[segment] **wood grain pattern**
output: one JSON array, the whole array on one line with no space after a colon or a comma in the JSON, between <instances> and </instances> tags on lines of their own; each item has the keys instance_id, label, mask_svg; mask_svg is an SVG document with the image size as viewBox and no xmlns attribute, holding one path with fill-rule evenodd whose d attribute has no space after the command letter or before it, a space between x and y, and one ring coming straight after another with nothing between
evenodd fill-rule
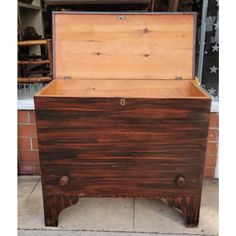
<instances>
[{"instance_id":1,"label":"wood grain pattern","mask_svg":"<svg viewBox=\"0 0 236 236\"><path fill-rule=\"evenodd\" d=\"M37 119L38 139L40 150L45 161L55 162L58 158L61 163L68 161L75 163L79 160L90 158L117 159L122 157L126 159L149 158L190 158L194 156L198 158L204 158L205 152L205 143L207 136L208 116L210 101L203 103L201 101L188 99L179 100L165 99L160 100L154 99L126 99L126 105L121 107L119 98L46 98L36 97L35 102ZM69 151L70 153L70 159L64 154ZM40 106L40 110L36 109Z\"/></svg>"},{"instance_id":2,"label":"wood grain pattern","mask_svg":"<svg viewBox=\"0 0 236 236\"><path fill-rule=\"evenodd\" d=\"M58 226L58 217L61 211L66 208L71 206L77 203L79 199L77 196L71 196L53 195L48 195L44 194L44 212L45 222L45 226Z\"/></svg>"},{"instance_id":3,"label":"wood grain pattern","mask_svg":"<svg viewBox=\"0 0 236 236\"><path fill-rule=\"evenodd\" d=\"M93 197L165 197L171 205L182 210L186 220L186 224L190 226L197 226L200 203L194 199L200 199L209 121L210 99L203 94L201 98L164 98L160 99L152 98L125 98L125 103L121 104L121 97L57 97L41 95L35 96L35 103L38 138L43 186L43 191L48 195L62 196ZM184 178L186 182L184 186L177 186L176 181L179 176ZM68 177L68 182L63 187L59 182L63 176ZM54 204L54 202L48 210L50 215ZM48 216L54 222L57 216ZM49 206L45 203L46 210Z\"/></svg>"},{"instance_id":4,"label":"wood grain pattern","mask_svg":"<svg viewBox=\"0 0 236 236\"><path fill-rule=\"evenodd\" d=\"M61 78L68 75L75 79L115 79L119 78L128 79L175 79L176 76L180 76L184 79L193 79L193 71L194 63L193 59L194 51L194 25L195 15L191 13L183 15L175 14L130 14L130 13L118 15L118 14L76 14L54 13L54 20L54 58L54 78Z\"/></svg>"},{"instance_id":5,"label":"wood grain pattern","mask_svg":"<svg viewBox=\"0 0 236 236\"><path fill-rule=\"evenodd\" d=\"M134 163L127 163L126 161L109 163L95 163L91 160L86 164L68 165L43 165L43 169L45 177L46 188L45 189L48 194L53 194L64 195L68 194L83 197L138 197L175 196L175 194L180 194L184 195L191 194L196 194L200 192L200 179L199 172L201 168L202 160L195 160L192 162L179 164L167 162L163 163L156 161L137 161ZM176 184L176 178L179 176L183 176L186 180L186 185L181 187ZM65 186L61 186L58 182L62 176L68 176L69 180L68 184Z\"/></svg>"},{"instance_id":6,"label":"wood grain pattern","mask_svg":"<svg viewBox=\"0 0 236 236\"><path fill-rule=\"evenodd\" d=\"M210 104L210 97L193 82L194 74L194 29L195 15L191 13L183 14L102 14L54 13L54 78L59 79L53 81L34 97L44 200L45 225L56 226L58 215L63 209L76 203L79 197L142 197L165 198L169 205L182 211L187 226L198 226L203 173L209 122ZM60 80L64 76L70 76L72 80ZM181 76L183 80L174 80Z\"/></svg>"},{"instance_id":7,"label":"wood grain pattern","mask_svg":"<svg viewBox=\"0 0 236 236\"><path fill-rule=\"evenodd\" d=\"M187 80L149 80L147 84L147 80L131 80L121 79L107 80L103 79L93 80L78 80L74 79L62 80L55 79L50 85L42 89L36 96L67 97L69 96L74 97L106 97L141 98L190 98L205 99L209 96L206 94L197 87L196 86L193 81Z\"/></svg>"},{"instance_id":8,"label":"wood grain pattern","mask_svg":"<svg viewBox=\"0 0 236 236\"><path fill-rule=\"evenodd\" d=\"M175 101L166 99L161 101L150 99L127 99L125 107L121 106L118 99L99 99L59 98L35 98L39 148L42 161L44 166L43 171L47 169L46 165L54 164L59 164L55 170L59 172L60 168L66 170L65 165L87 165L88 168L94 168L98 178L105 174L107 169L108 174L114 173L108 169L113 165L118 168L124 166L132 166L130 172L126 170L121 171L116 177L118 180L122 176L128 177L132 173L138 170L139 167L147 165L147 170L143 169L144 173L150 173L149 179L154 183L162 180L157 178L161 172L165 180L169 175L169 184L175 182L174 175L183 174L188 169L190 177L190 182L199 183L199 173L202 167L205 155L208 122L209 102L204 104L198 100ZM148 167L154 165L157 172L153 180L152 175ZM89 176L90 172L85 172L83 177ZM80 172L87 168L78 166L77 169L82 168ZM69 170L65 173L77 173ZM112 195L119 195L114 190ZM102 164L99 166L92 166L95 164ZM98 170L103 170L100 174ZM148 190L145 190L148 196ZM36 109L40 106L40 110ZM78 186L77 182L74 186Z\"/></svg>"},{"instance_id":9,"label":"wood grain pattern","mask_svg":"<svg viewBox=\"0 0 236 236\"><path fill-rule=\"evenodd\" d=\"M198 226L199 220L200 209L201 201L201 193L197 195L193 195L183 196L184 195L172 197L170 196L166 197L166 199L168 203L171 207L179 209L183 214L185 219L185 223L186 227L194 227Z\"/></svg>"}]
</instances>

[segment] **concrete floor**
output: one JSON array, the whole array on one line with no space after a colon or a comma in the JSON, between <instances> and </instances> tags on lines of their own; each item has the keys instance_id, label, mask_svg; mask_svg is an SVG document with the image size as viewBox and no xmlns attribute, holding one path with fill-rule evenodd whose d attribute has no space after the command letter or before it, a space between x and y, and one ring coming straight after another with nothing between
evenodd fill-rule
<instances>
[{"instance_id":1,"label":"concrete floor","mask_svg":"<svg viewBox=\"0 0 236 236\"><path fill-rule=\"evenodd\" d=\"M153 236L202 235L218 235L218 183L216 180L204 181L203 192L199 228L185 228L182 215L178 212L170 208L159 200L147 199L119 198L81 198L77 204L62 211L59 217L59 227L44 227L43 208L41 186L40 177L35 177L21 176L18 182L18 235L21 236L78 236L126 236Z\"/></svg>"}]
</instances>

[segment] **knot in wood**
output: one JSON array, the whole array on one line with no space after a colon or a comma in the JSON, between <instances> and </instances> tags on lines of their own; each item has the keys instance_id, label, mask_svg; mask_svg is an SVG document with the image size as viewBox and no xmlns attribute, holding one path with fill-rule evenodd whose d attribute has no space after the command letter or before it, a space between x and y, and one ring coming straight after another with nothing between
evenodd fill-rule
<instances>
[{"instance_id":1,"label":"knot in wood","mask_svg":"<svg viewBox=\"0 0 236 236\"><path fill-rule=\"evenodd\" d=\"M143 32L146 33L150 32L149 31L147 27L145 28L144 28Z\"/></svg>"}]
</instances>

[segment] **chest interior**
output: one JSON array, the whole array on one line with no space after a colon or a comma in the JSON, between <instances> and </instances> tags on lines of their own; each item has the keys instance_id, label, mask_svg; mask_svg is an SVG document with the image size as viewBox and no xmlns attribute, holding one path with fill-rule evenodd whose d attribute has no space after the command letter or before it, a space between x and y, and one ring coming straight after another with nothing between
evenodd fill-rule
<instances>
[{"instance_id":1,"label":"chest interior","mask_svg":"<svg viewBox=\"0 0 236 236\"><path fill-rule=\"evenodd\" d=\"M186 98L190 97L203 98L209 97L194 83L195 25L196 18L194 13L180 14L168 14L170 13L158 14L111 13L103 14L95 13L91 14L85 13L72 13L54 12L53 17L53 71L54 81L35 96L62 96L85 97L115 97L166 98L170 97L175 98Z\"/></svg>"}]
</instances>

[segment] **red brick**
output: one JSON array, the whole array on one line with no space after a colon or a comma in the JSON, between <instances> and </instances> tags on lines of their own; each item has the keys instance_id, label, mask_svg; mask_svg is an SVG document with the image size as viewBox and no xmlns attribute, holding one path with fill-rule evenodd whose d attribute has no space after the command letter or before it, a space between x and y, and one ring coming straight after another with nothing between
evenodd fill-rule
<instances>
[{"instance_id":1,"label":"red brick","mask_svg":"<svg viewBox=\"0 0 236 236\"><path fill-rule=\"evenodd\" d=\"M19 162L18 172L19 174L30 175L34 175L34 170L33 165L32 163L22 162L20 164Z\"/></svg>"},{"instance_id":2,"label":"red brick","mask_svg":"<svg viewBox=\"0 0 236 236\"><path fill-rule=\"evenodd\" d=\"M30 138L18 138L18 150L31 150L31 147Z\"/></svg>"},{"instance_id":3,"label":"red brick","mask_svg":"<svg viewBox=\"0 0 236 236\"><path fill-rule=\"evenodd\" d=\"M218 141L218 129L209 129L208 134L208 142L211 141Z\"/></svg>"},{"instance_id":4,"label":"red brick","mask_svg":"<svg viewBox=\"0 0 236 236\"><path fill-rule=\"evenodd\" d=\"M36 122L35 116L35 112L33 111L29 111L29 113L30 123L35 124Z\"/></svg>"},{"instance_id":5,"label":"red brick","mask_svg":"<svg viewBox=\"0 0 236 236\"><path fill-rule=\"evenodd\" d=\"M205 168L211 167L215 168L216 164L217 156L206 156L205 164Z\"/></svg>"},{"instance_id":6,"label":"red brick","mask_svg":"<svg viewBox=\"0 0 236 236\"><path fill-rule=\"evenodd\" d=\"M214 128L218 128L219 126L219 114L217 113L211 113L210 118L210 122L209 127Z\"/></svg>"},{"instance_id":7,"label":"red brick","mask_svg":"<svg viewBox=\"0 0 236 236\"><path fill-rule=\"evenodd\" d=\"M207 155L213 155L211 154L216 155L218 151L218 144L216 143L209 143L208 141L207 146L207 153L206 151Z\"/></svg>"},{"instance_id":8,"label":"red brick","mask_svg":"<svg viewBox=\"0 0 236 236\"><path fill-rule=\"evenodd\" d=\"M204 170L204 177L209 178L214 178L215 172L215 168L211 167L205 167Z\"/></svg>"},{"instance_id":9,"label":"red brick","mask_svg":"<svg viewBox=\"0 0 236 236\"><path fill-rule=\"evenodd\" d=\"M25 124L26 125L22 124L19 124L18 127L18 137L37 137L37 133L36 126L35 124L27 124L29 125Z\"/></svg>"},{"instance_id":10,"label":"red brick","mask_svg":"<svg viewBox=\"0 0 236 236\"><path fill-rule=\"evenodd\" d=\"M31 138L32 148L34 150L38 150L38 143L37 138Z\"/></svg>"},{"instance_id":11,"label":"red brick","mask_svg":"<svg viewBox=\"0 0 236 236\"><path fill-rule=\"evenodd\" d=\"M19 151L20 163L23 162L32 162L39 163L39 152L37 151Z\"/></svg>"},{"instance_id":12,"label":"red brick","mask_svg":"<svg viewBox=\"0 0 236 236\"><path fill-rule=\"evenodd\" d=\"M18 113L18 123L29 123L28 112L29 111L23 111L19 110Z\"/></svg>"}]
</instances>

